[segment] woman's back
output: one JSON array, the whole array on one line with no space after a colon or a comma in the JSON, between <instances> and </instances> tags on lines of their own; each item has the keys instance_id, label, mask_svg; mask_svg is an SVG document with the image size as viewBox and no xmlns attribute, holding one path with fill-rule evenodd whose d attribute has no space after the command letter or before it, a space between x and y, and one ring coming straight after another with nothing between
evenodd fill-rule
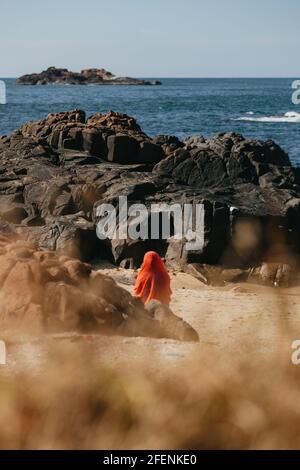
<instances>
[{"instance_id":1,"label":"woman's back","mask_svg":"<svg viewBox=\"0 0 300 470\"><path fill-rule=\"evenodd\" d=\"M151 299L159 300L161 303L169 305L171 297L170 278L163 262L159 255L155 251L150 251L145 254L142 266L137 277L134 289L134 295L142 300L145 304L149 303Z\"/></svg>"}]
</instances>

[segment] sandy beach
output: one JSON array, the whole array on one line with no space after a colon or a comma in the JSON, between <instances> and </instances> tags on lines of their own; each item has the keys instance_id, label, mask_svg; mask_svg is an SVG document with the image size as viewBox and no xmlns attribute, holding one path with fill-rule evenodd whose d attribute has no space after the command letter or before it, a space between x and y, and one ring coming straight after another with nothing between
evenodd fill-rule
<instances>
[{"instance_id":1,"label":"sandy beach","mask_svg":"<svg viewBox=\"0 0 300 470\"><path fill-rule=\"evenodd\" d=\"M67 344L75 349L81 341L91 350L96 361L114 368L125 367L133 368L146 362L156 374L164 374L170 368L188 360L196 354L217 355L221 363L223 357L231 357L233 364L236 359L245 356L249 358L267 357L280 347L283 354L290 354L292 341L300 338L300 296L299 287L277 289L251 284L242 283L234 284L229 283L223 287L209 287L187 274L179 272L171 274L172 298L171 307L174 313L182 318L197 330L200 338L199 344L166 339L96 335L47 335L35 338L17 338L14 334L8 349L6 372L23 369L41 371L48 352L48 348L55 350L57 345ZM122 287L132 293L136 271L104 265L99 271L110 276Z\"/></svg>"}]
</instances>

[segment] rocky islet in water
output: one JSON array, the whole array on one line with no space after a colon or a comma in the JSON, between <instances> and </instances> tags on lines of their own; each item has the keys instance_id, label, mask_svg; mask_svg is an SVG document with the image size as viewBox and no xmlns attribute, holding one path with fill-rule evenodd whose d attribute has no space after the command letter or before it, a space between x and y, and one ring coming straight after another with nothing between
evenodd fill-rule
<instances>
[{"instance_id":1,"label":"rocky islet in water","mask_svg":"<svg viewBox=\"0 0 300 470\"><path fill-rule=\"evenodd\" d=\"M118 77L104 69L90 68L92 69L85 69L80 72L72 72L65 68L48 67L48 69L39 73L26 74L17 79L17 84L22 85L47 85L51 84L54 85L161 85L161 82L156 80L152 81L139 79L128 77Z\"/></svg>"}]
</instances>

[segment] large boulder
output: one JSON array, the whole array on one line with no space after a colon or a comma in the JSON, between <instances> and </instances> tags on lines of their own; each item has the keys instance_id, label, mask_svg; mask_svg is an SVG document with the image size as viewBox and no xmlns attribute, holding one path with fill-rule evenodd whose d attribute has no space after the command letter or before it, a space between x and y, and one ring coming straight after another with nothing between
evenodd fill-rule
<instances>
[{"instance_id":1,"label":"large boulder","mask_svg":"<svg viewBox=\"0 0 300 470\"><path fill-rule=\"evenodd\" d=\"M209 140L202 138L197 140L193 139L188 139L185 143L185 148L179 147L167 158L157 164L154 170L161 174L170 175L179 182L192 186L201 187L218 187L227 186L232 184L237 185L241 183L249 183L258 184L260 176L279 168L286 174L285 167L292 167L287 154L276 144L272 140L265 142L257 140L251 141L238 134L232 133L223 133L216 136Z\"/></svg>"},{"instance_id":2,"label":"large boulder","mask_svg":"<svg viewBox=\"0 0 300 470\"><path fill-rule=\"evenodd\" d=\"M133 163L137 161L139 148L138 142L135 138L122 134L116 134L108 137L107 142L108 153L107 157L108 161L120 163Z\"/></svg>"},{"instance_id":3,"label":"large boulder","mask_svg":"<svg viewBox=\"0 0 300 470\"><path fill-rule=\"evenodd\" d=\"M75 110L70 112L51 114L45 119L40 121L23 125L20 130L21 135L27 139L37 139L40 144L33 149L46 155L48 150L45 145L50 147L50 151L54 153L58 150L61 154L66 150L78 151L86 153L85 157L90 155L114 162L126 164L139 163L157 164L165 155L162 146L158 145L143 132L135 120L125 114L110 111L106 114L97 113L86 120L83 110ZM61 163L65 164L65 158L60 158ZM98 161L89 160L90 164ZM72 154L74 159L74 151Z\"/></svg>"},{"instance_id":4,"label":"large boulder","mask_svg":"<svg viewBox=\"0 0 300 470\"><path fill-rule=\"evenodd\" d=\"M51 225L46 225L40 232L38 244L40 248L51 250L55 250L64 255L77 258L84 261L88 261L94 258L101 257L103 250L103 245L97 236L94 224L86 220L84 217L78 216L74 217L60 217L55 219Z\"/></svg>"}]
</instances>

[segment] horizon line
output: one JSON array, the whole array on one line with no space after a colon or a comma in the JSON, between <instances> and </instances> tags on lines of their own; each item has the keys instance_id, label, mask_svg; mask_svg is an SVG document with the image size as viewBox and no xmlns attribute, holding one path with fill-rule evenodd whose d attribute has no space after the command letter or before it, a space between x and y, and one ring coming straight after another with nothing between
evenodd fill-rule
<instances>
[{"instance_id":1,"label":"horizon line","mask_svg":"<svg viewBox=\"0 0 300 470\"><path fill-rule=\"evenodd\" d=\"M297 76L137 76L131 78L144 79L300 79L300 74ZM18 76L0 76L1 79L17 79L20 77Z\"/></svg>"}]
</instances>

